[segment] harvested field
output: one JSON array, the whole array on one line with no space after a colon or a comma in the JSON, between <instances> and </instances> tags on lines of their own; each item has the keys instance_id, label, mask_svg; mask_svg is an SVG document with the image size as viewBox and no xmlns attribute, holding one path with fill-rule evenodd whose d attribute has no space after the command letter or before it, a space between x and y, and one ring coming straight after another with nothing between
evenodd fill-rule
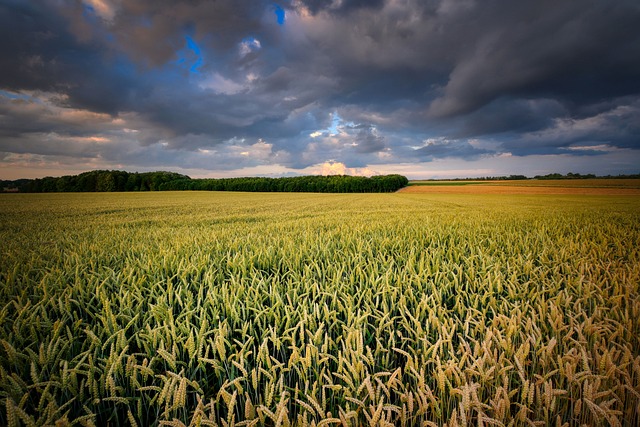
<instances>
[{"instance_id":1,"label":"harvested field","mask_svg":"<svg viewBox=\"0 0 640 427\"><path fill-rule=\"evenodd\" d=\"M419 181L413 182L407 187L403 188L400 192L409 193L436 193L459 194L528 194L533 195L537 194L554 195L597 195L636 196L640 195L640 180L634 179L588 179L584 180L544 180L508 181Z\"/></svg>"},{"instance_id":2,"label":"harvested field","mask_svg":"<svg viewBox=\"0 0 640 427\"><path fill-rule=\"evenodd\" d=\"M561 195L631 195L640 196L640 189L614 188L593 188L571 187L540 187L514 186L483 184L478 185L456 186L411 186L403 188L398 192L409 193L435 193L458 194L528 194Z\"/></svg>"}]
</instances>

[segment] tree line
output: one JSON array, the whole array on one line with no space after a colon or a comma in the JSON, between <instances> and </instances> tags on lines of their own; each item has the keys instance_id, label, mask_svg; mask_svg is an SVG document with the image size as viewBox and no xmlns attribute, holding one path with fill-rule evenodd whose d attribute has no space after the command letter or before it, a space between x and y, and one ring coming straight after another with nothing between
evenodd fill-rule
<instances>
[{"instance_id":1,"label":"tree line","mask_svg":"<svg viewBox=\"0 0 640 427\"><path fill-rule=\"evenodd\" d=\"M307 192L340 193L393 192L408 185L408 179L400 175L388 175L368 177L362 177L342 175L322 176L308 176L273 178L257 177L210 179L193 179L185 175L165 171L141 173L130 173L125 171L99 170L69 176L40 178L31 180L1 181L0 186L5 191L36 193L59 192L172 191L192 190L197 191L234 191L257 192Z\"/></svg>"},{"instance_id":2,"label":"tree line","mask_svg":"<svg viewBox=\"0 0 640 427\"><path fill-rule=\"evenodd\" d=\"M60 192L105 192L128 191L159 191L161 185L171 181L188 178L186 175L165 171L141 173L130 173L125 171L109 170L97 170L79 174L59 177L48 177L29 180L19 180L13 188L20 192L37 193ZM11 182L2 182L4 189L10 188Z\"/></svg>"},{"instance_id":3,"label":"tree line","mask_svg":"<svg viewBox=\"0 0 640 427\"><path fill-rule=\"evenodd\" d=\"M476 177L456 178L433 179L428 181L481 181L520 180L528 180L532 179L541 180L554 180L587 179L640 179L640 174L612 175L605 175L601 176L593 174L570 173L565 174L557 173L552 173L544 175L537 175L532 178L523 175L493 176Z\"/></svg>"},{"instance_id":4,"label":"tree line","mask_svg":"<svg viewBox=\"0 0 640 427\"><path fill-rule=\"evenodd\" d=\"M365 177L342 175L333 175L331 176L308 176L275 178L257 177L216 179L183 179L165 183L161 186L161 190L191 190L224 191L277 192L309 192L334 193L394 192L408 184L408 179L400 175L390 175Z\"/></svg>"}]
</instances>

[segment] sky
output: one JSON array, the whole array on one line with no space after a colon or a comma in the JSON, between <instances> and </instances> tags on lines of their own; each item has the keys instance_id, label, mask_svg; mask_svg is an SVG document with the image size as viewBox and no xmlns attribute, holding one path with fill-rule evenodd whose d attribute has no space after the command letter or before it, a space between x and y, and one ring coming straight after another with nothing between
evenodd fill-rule
<instances>
[{"instance_id":1,"label":"sky","mask_svg":"<svg viewBox=\"0 0 640 427\"><path fill-rule=\"evenodd\" d=\"M399 173L413 179L564 173L627 174L640 172L640 1L634 0L199 0L0 0L0 180L67 175L97 169L140 171L168 170L195 177L284 176L333 173L359 175Z\"/></svg>"}]
</instances>

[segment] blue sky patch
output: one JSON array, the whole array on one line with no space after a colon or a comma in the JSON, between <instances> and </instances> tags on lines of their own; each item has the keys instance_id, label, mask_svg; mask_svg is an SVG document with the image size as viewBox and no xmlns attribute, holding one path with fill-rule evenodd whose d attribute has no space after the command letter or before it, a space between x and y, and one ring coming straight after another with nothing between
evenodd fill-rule
<instances>
[{"instance_id":1,"label":"blue sky patch","mask_svg":"<svg viewBox=\"0 0 640 427\"><path fill-rule=\"evenodd\" d=\"M276 16L277 22L280 26L284 25L286 17L286 13L284 9L278 5L274 5L274 12Z\"/></svg>"},{"instance_id":2,"label":"blue sky patch","mask_svg":"<svg viewBox=\"0 0 640 427\"><path fill-rule=\"evenodd\" d=\"M83 10L82 14L85 19L89 22L95 22L97 17L97 14L95 8L91 5L85 4Z\"/></svg>"},{"instance_id":3,"label":"blue sky patch","mask_svg":"<svg viewBox=\"0 0 640 427\"><path fill-rule=\"evenodd\" d=\"M187 43L187 47L196 55L197 59L190 68L190 72L197 73L199 68L203 63L202 54L200 49L196 42L189 36L185 36L186 41ZM179 63L183 63L186 61L185 58L180 58Z\"/></svg>"},{"instance_id":4,"label":"blue sky patch","mask_svg":"<svg viewBox=\"0 0 640 427\"><path fill-rule=\"evenodd\" d=\"M36 99L29 95L24 94L20 93L16 93L3 90L0 89L0 96L13 100L19 99L27 101L32 101L36 100Z\"/></svg>"}]
</instances>

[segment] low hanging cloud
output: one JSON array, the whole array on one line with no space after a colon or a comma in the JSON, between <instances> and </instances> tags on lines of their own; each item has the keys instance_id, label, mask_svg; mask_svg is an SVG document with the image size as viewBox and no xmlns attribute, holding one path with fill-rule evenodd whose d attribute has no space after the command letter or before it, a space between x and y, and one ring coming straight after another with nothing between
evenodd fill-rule
<instances>
[{"instance_id":1,"label":"low hanging cloud","mask_svg":"<svg viewBox=\"0 0 640 427\"><path fill-rule=\"evenodd\" d=\"M316 173L324 176L339 175L364 176L368 177L379 174L373 170L369 168L351 168L347 167L344 163L332 161L328 161L321 164L317 166L310 168Z\"/></svg>"},{"instance_id":2,"label":"low hanging cloud","mask_svg":"<svg viewBox=\"0 0 640 427\"><path fill-rule=\"evenodd\" d=\"M0 159L31 155L45 163L50 156L63 156L67 166L76 158L78 167L123 167L133 170L154 164L168 169L196 167L210 172L240 170L252 167L303 170L327 163L344 165L346 171L449 159L487 163L507 154L539 161L540 156L564 156L569 164L572 158L624 151L629 159L640 159L640 78L640 9L634 0L578 2L536 1L483 3L472 0L375 0L301 0L291 1L233 0L176 2L165 0L44 0L36 2L2 2L0 15Z\"/></svg>"}]
</instances>

